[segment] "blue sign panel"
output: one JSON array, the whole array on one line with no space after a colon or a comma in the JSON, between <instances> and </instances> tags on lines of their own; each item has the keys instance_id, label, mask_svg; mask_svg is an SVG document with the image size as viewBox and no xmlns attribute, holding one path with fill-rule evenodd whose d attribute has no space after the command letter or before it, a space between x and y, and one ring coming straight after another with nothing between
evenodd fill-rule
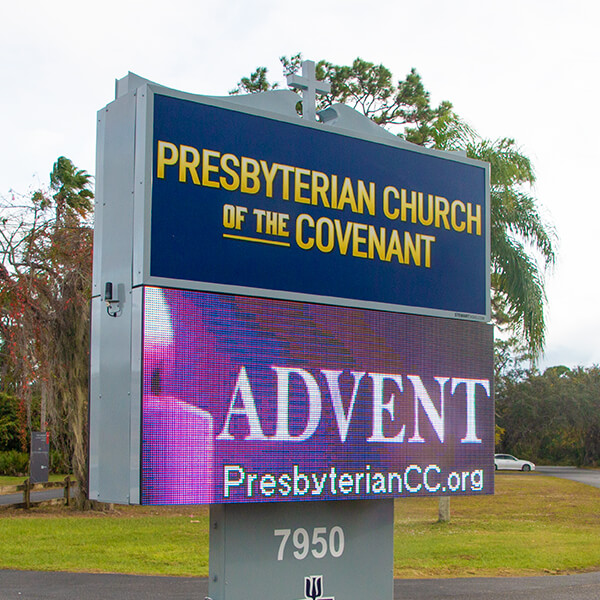
<instances>
[{"instance_id":1,"label":"blue sign panel","mask_svg":"<svg viewBox=\"0 0 600 600\"><path fill-rule=\"evenodd\" d=\"M488 236L487 171L483 163L419 149L414 150L335 133L322 126L311 127L155 93L153 106L151 224L150 281L157 283L178 281L184 287L297 299L484 320L488 314Z\"/></svg>"}]
</instances>

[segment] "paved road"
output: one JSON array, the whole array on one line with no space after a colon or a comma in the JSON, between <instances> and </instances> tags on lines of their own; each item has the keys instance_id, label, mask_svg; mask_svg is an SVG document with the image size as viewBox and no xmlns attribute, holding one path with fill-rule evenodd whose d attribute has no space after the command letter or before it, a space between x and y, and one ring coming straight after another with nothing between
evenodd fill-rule
<instances>
[{"instance_id":1,"label":"paved road","mask_svg":"<svg viewBox=\"0 0 600 600\"><path fill-rule=\"evenodd\" d=\"M44 501L64 497L64 488L52 488L52 489L37 491L31 491L31 502ZM0 505L9 505L23 502L23 492L13 494L4 494L0 495ZM73 485L70 490L70 494L72 498L77 494L77 486Z\"/></svg>"},{"instance_id":2,"label":"paved road","mask_svg":"<svg viewBox=\"0 0 600 600\"><path fill-rule=\"evenodd\" d=\"M208 581L203 578L180 578L101 574L88 574L0 571L0 600L193 600L203 600L208 594ZM598 600L600 596L600 573L587 573L567 576L554 576L519 578L490 578L423 580L396 580L394 587L394 600ZM266 600L249 598L241 600Z\"/></svg>"},{"instance_id":3,"label":"paved road","mask_svg":"<svg viewBox=\"0 0 600 600\"><path fill-rule=\"evenodd\" d=\"M600 488L600 469L581 469L574 467L540 466L536 466L536 472L546 475L549 475L573 480L592 486Z\"/></svg>"},{"instance_id":4,"label":"paved road","mask_svg":"<svg viewBox=\"0 0 600 600\"><path fill-rule=\"evenodd\" d=\"M428 580L396 580L394 587L394 600L587 600L600 600L600 573L586 573L577 575L516 578L487 578Z\"/></svg>"}]
</instances>

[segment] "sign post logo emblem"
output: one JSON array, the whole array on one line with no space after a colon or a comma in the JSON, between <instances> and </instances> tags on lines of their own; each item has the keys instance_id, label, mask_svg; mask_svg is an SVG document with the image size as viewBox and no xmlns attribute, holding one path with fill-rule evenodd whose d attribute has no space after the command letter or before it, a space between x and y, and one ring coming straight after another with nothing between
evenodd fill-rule
<instances>
[{"instance_id":1,"label":"sign post logo emblem","mask_svg":"<svg viewBox=\"0 0 600 600\"><path fill-rule=\"evenodd\" d=\"M305 577L305 584L304 588L305 598L301 600L335 600L335 597L329 597L327 598L323 597L323 575L314 575L312 576Z\"/></svg>"}]
</instances>

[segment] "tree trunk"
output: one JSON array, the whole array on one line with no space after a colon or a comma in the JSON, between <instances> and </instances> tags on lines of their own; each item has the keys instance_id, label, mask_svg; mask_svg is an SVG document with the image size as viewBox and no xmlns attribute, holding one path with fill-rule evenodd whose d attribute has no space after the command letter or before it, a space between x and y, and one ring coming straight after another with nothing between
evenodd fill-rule
<instances>
[{"instance_id":1,"label":"tree trunk","mask_svg":"<svg viewBox=\"0 0 600 600\"><path fill-rule=\"evenodd\" d=\"M47 426L47 416L48 394L48 383L43 377L41 385L41 391L40 414L40 432L46 432Z\"/></svg>"},{"instance_id":2,"label":"tree trunk","mask_svg":"<svg viewBox=\"0 0 600 600\"><path fill-rule=\"evenodd\" d=\"M77 389L73 390L73 402L70 425L73 442L73 449L72 464L74 475L78 483L78 493L75 502L76 507L81 510L88 510L92 507L88 497L88 446L87 423L88 401L87 389L78 384Z\"/></svg>"}]
</instances>

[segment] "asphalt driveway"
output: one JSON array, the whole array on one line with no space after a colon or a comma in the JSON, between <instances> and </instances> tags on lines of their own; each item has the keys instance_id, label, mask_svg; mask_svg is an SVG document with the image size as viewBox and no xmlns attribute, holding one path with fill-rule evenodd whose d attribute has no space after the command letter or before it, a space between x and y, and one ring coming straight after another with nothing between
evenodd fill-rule
<instances>
[{"instance_id":1,"label":"asphalt driveway","mask_svg":"<svg viewBox=\"0 0 600 600\"><path fill-rule=\"evenodd\" d=\"M536 466L536 472L543 474L577 481L595 487L600 488L600 469L581 469L576 467L564 466ZM598 597L600 599L600 593Z\"/></svg>"},{"instance_id":2,"label":"asphalt driveway","mask_svg":"<svg viewBox=\"0 0 600 600\"><path fill-rule=\"evenodd\" d=\"M64 497L64 488L51 488L51 489L36 491L31 491L30 498L32 502L37 502L50 500ZM14 504L23 503L23 492L12 494L4 494L0 495L0 506L8 506ZM75 497L77 493L77 486L73 485L70 490L71 499Z\"/></svg>"},{"instance_id":3,"label":"asphalt driveway","mask_svg":"<svg viewBox=\"0 0 600 600\"><path fill-rule=\"evenodd\" d=\"M20 571L0 571L0 600L202 600L208 595L208 580L203 578L157 577L105 574L85 574ZM600 573L585 573L576 575L517 578L489 578L410 580L394 580L394 600L596 600L600 598Z\"/></svg>"}]
</instances>

